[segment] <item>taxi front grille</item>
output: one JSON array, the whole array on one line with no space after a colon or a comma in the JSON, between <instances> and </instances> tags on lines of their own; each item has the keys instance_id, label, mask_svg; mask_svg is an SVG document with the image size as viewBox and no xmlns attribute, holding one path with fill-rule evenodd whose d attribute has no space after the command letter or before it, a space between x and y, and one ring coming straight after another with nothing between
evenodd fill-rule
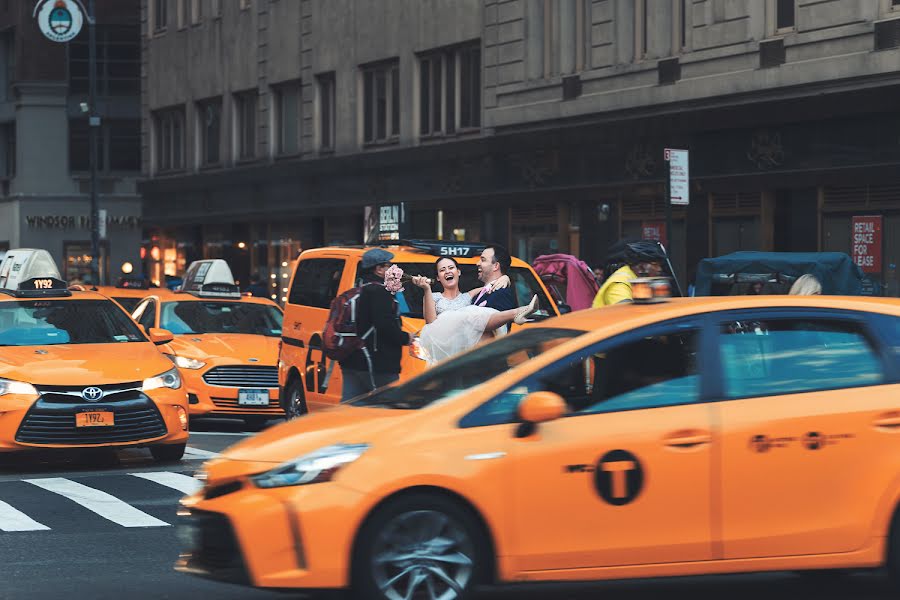
<instances>
[{"instance_id":1,"label":"taxi front grille","mask_svg":"<svg viewBox=\"0 0 900 600\"><path fill-rule=\"evenodd\" d=\"M283 415L283 411L278 398L270 399L268 406L259 405L255 406L251 405L242 405L238 404L238 400L234 398L230 398L210 397L217 409L215 413L265 414L274 414Z\"/></svg>"},{"instance_id":2,"label":"taxi front grille","mask_svg":"<svg viewBox=\"0 0 900 600\"><path fill-rule=\"evenodd\" d=\"M241 551L231 523L224 515L202 511L193 510L180 526L193 530L191 547L186 549L175 568L179 570L221 581L248 585L250 582Z\"/></svg>"},{"instance_id":3,"label":"taxi front grille","mask_svg":"<svg viewBox=\"0 0 900 600\"><path fill-rule=\"evenodd\" d=\"M204 381L209 385L240 388L278 388L278 372L276 366L258 366L238 365L215 367L206 372L203 376Z\"/></svg>"},{"instance_id":4,"label":"taxi front grille","mask_svg":"<svg viewBox=\"0 0 900 600\"><path fill-rule=\"evenodd\" d=\"M56 403L70 403L83 401L82 393L85 388L93 386L69 386L35 385L44 400ZM100 388L103 392L102 402L119 402L133 400L143 397L140 391L142 387L141 381L94 386Z\"/></svg>"},{"instance_id":5,"label":"taxi front grille","mask_svg":"<svg viewBox=\"0 0 900 600\"><path fill-rule=\"evenodd\" d=\"M81 404L64 406L41 399L29 410L22 422L16 435L16 441L29 444L66 445L90 445L132 442L142 440L150 440L163 437L167 434L167 428L158 410L146 397L125 403L117 403L90 405ZM75 424L75 413L83 411L87 408L98 411L109 411L114 413L115 424L110 427L96 427L78 428Z\"/></svg>"}]
</instances>

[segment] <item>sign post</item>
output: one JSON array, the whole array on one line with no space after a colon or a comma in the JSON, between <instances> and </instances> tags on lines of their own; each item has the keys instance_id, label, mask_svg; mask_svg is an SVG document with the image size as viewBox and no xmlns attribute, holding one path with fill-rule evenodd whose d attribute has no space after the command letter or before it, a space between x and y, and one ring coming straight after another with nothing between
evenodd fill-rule
<instances>
[{"instance_id":1,"label":"sign post","mask_svg":"<svg viewBox=\"0 0 900 600\"><path fill-rule=\"evenodd\" d=\"M667 181L667 196L665 204L666 229L669 239L669 245L665 247L671 263L672 252L671 241L673 237L672 214L672 205L680 205L685 206L689 205L690 194L689 189L689 150L665 148L664 157L669 166Z\"/></svg>"},{"instance_id":2,"label":"sign post","mask_svg":"<svg viewBox=\"0 0 900 600\"><path fill-rule=\"evenodd\" d=\"M38 0L33 11L33 15L43 35L53 42L66 43L78 36L87 18L89 33L89 99L87 108L89 123L89 143L91 227L92 257L91 264L92 284L97 285L102 284L99 277L100 271L99 240L100 236L97 197L97 151L100 120L96 110L96 59L95 0L88 0L89 5L87 11L81 0Z\"/></svg>"}]
</instances>

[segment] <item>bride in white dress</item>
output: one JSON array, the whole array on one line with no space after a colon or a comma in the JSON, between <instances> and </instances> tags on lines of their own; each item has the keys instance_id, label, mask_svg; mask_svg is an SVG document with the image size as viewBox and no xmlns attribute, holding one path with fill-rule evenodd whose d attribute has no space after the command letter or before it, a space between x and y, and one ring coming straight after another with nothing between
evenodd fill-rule
<instances>
[{"instance_id":1,"label":"bride in white dress","mask_svg":"<svg viewBox=\"0 0 900 600\"><path fill-rule=\"evenodd\" d=\"M431 289L431 281L423 276L414 276L411 282L424 290L423 309L426 325L419 334L419 344L426 354L429 366L471 348L483 339L491 339L495 330L513 322L520 324L537 308L537 296L533 297L529 305L501 312L492 308L473 305L474 300L483 289L477 288L468 292L459 291L459 283L461 272L458 263L451 257L441 257L436 262L437 277L443 291L435 294ZM487 293L510 286L510 278L505 275L487 286Z\"/></svg>"}]
</instances>

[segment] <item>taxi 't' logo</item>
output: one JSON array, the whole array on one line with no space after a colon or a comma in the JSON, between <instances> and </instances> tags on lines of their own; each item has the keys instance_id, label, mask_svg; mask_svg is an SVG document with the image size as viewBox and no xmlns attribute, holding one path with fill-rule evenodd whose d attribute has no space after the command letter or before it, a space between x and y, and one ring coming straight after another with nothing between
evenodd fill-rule
<instances>
[{"instance_id":1,"label":"taxi 't' logo","mask_svg":"<svg viewBox=\"0 0 900 600\"><path fill-rule=\"evenodd\" d=\"M98 401L103 398L104 394L103 390L98 387L92 386L84 389L81 394L83 399L90 402L94 402Z\"/></svg>"},{"instance_id":2,"label":"taxi 't' logo","mask_svg":"<svg viewBox=\"0 0 900 600\"><path fill-rule=\"evenodd\" d=\"M628 451L619 449L608 452L600 459L595 471L595 486L598 493L604 501L615 506L625 505L635 500L642 490L644 482L644 474L642 466L637 457Z\"/></svg>"}]
</instances>

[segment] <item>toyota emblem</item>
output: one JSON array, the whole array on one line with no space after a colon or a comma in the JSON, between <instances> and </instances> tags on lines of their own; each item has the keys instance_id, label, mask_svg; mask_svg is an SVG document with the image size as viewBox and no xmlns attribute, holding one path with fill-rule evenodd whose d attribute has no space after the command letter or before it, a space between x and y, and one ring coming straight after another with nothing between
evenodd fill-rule
<instances>
[{"instance_id":1,"label":"toyota emblem","mask_svg":"<svg viewBox=\"0 0 900 600\"><path fill-rule=\"evenodd\" d=\"M104 395L104 393L102 389L98 387L88 387L83 390L81 394L83 398L87 401L92 402L96 402L102 399Z\"/></svg>"}]
</instances>

